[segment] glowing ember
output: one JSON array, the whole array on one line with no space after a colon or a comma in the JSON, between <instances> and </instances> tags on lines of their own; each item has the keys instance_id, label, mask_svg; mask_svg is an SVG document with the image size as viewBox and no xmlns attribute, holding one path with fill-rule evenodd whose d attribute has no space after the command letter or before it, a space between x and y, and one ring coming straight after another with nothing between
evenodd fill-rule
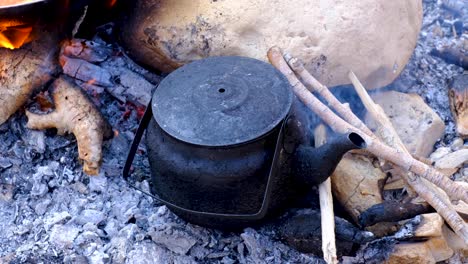
<instances>
[{"instance_id":1,"label":"glowing ember","mask_svg":"<svg viewBox=\"0 0 468 264\"><path fill-rule=\"evenodd\" d=\"M30 35L31 35L32 27L21 22L12 20L2 21L0 19L0 47L11 49L15 49L20 47L31 40Z\"/></svg>"},{"instance_id":2,"label":"glowing ember","mask_svg":"<svg viewBox=\"0 0 468 264\"><path fill-rule=\"evenodd\" d=\"M111 7L112 7L116 4L117 0L108 0L108 6Z\"/></svg>"}]
</instances>

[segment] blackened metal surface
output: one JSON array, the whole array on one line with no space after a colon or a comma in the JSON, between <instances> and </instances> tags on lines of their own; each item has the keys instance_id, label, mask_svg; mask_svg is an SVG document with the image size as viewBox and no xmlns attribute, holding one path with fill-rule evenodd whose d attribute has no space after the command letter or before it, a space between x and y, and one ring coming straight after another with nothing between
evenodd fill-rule
<instances>
[{"instance_id":1,"label":"blackened metal surface","mask_svg":"<svg viewBox=\"0 0 468 264\"><path fill-rule=\"evenodd\" d=\"M155 192L163 199L184 208L191 210L212 213L241 214L253 214L259 211L263 198L270 166L272 161L278 130L263 139L250 144L229 148L210 148L189 144L185 144L167 134L152 120L149 125L146 135L148 150L148 155L152 171L152 176Z\"/></svg>"},{"instance_id":2,"label":"blackened metal surface","mask_svg":"<svg viewBox=\"0 0 468 264\"><path fill-rule=\"evenodd\" d=\"M285 77L270 65L261 61L244 57L228 56L226 57L214 57L194 62L184 66L173 72L161 82L153 97L153 111L155 119L165 132L182 141L198 145L214 147L235 145L254 140L268 133L274 128L285 118L291 107L293 96L290 86Z\"/></svg>"}]
</instances>

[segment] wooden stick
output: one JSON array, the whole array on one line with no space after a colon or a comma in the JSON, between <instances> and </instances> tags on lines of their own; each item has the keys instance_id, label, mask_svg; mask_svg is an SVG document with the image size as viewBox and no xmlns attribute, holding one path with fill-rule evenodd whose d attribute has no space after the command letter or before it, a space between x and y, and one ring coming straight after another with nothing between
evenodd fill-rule
<instances>
[{"instance_id":1,"label":"wooden stick","mask_svg":"<svg viewBox=\"0 0 468 264\"><path fill-rule=\"evenodd\" d=\"M271 64L286 76L292 86L292 88L297 97L337 133L345 133L354 132L360 135L365 141L369 151L378 157L382 158L418 175L422 175L428 178L432 178L434 174L440 173L423 163L418 161L414 160L412 156L388 146L351 125L338 116L313 95L298 79L293 72L284 59L280 49L277 47L272 47L268 52L268 57ZM440 201L428 201L447 222L458 235L468 244L468 227L461 217L455 212L449 209ZM468 200L468 190L462 185L457 185L445 178L441 178L444 184L435 184L439 186L450 186L452 198L465 201Z\"/></svg>"},{"instance_id":2,"label":"wooden stick","mask_svg":"<svg viewBox=\"0 0 468 264\"><path fill-rule=\"evenodd\" d=\"M380 135L383 141L390 146L409 155L410 154L398 135L390 120L381 107L373 101L362 84L354 73L350 72L348 76L365 107L376 123L378 124ZM400 174L410 187L411 186L425 201L432 201L432 204L438 203L441 207L445 207L449 210L456 212L455 208L441 189L426 180L422 179L419 175L414 175L406 171L400 170ZM441 211L444 209L440 209L437 211Z\"/></svg>"},{"instance_id":3,"label":"wooden stick","mask_svg":"<svg viewBox=\"0 0 468 264\"><path fill-rule=\"evenodd\" d=\"M292 70L297 71L299 76L304 80L304 82L320 93L333 109L334 109L349 122L345 124L341 122L338 129L342 129L341 133L347 133L356 129L367 135L375 144L368 148L370 153L372 148L377 146L377 153L379 153L379 157L383 158L402 167L406 170L422 176L441 188L448 193L452 200L461 200L467 203L468 197L468 190L461 185L448 179L445 175L424 163L412 157L410 153L401 153L395 149L389 147L384 144L369 130L365 124L356 117L349 108L339 102L333 94L329 91L327 87L321 84L307 71L299 60L291 57L289 65L291 68L286 65L284 65L294 78L293 82L299 82L299 81ZM337 121L327 113L333 124ZM305 91L301 91L302 94L306 94L307 89L304 88ZM316 97L314 101L319 101ZM359 128L364 126L364 130ZM321 103L323 107L328 108Z\"/></svg>"},{"instance_id":4,"label":"wooden stick","mask_svg":"<svg viewBox=\"0 0 468 264\"><path fill-rule=\"evenodd\" d=\"M328 103L340 115L353 126L365 133L373 139L378 140L375 136L360 119L355 116L349 108L339 102L326 86L323 85L306 70L301 61L295 58L290 58L288 63L292 70L301 78L308 88L319 93ZM410 153L407 150L404 156L407 159L405 168L412 168L413 172L424 177L447 192L452 200L463 200L466 204L468 197L468 190L464 189L457 183L450 180L443 174L424 163L412 157ZM365 95L361 91L365 90L361 85L360 89L356 90L363 101L366 109L374 109L377 116L375 120L381 120L385 114L378 114L378 112L384 113L380 106L375 106L375 104L368 104L370 97ZM402 150L400 147L404 147L404 145L398 137L394 138L389 138L389 142L394 142L390 146L397 149ZM353 74L348 77L357 85L357 77Z\"/></svg>"},{"instance_id":5,"label":"wooden stick","mask_svg":"<svg viewBox=\"0 0 468 264\"><path fill-rule=\"evenodd\" d=\"M322 84L307 71L300 60L293 58L286 54L285 58L291 68L302 80L306 87L312 92L316 92L322 96L331 108L335 109L338 114L346 120L352 125L366 134L371 137L375 137L371 130L350 110L349 104L345 103L342 104L330 91L326 86Z\"/></svg>"},{"instance_id":6,"label":"wooden stick","mask_svg":"<svg viewBox=\"0 0 468 264\"><path fill-rule=\"evenodd\" d=\"M333 264L338 263L336 251L335 232L335 227L333 205L333 201L331 189L331 182L330 178L318 185L319 194L321 217L322 247L323 256L325 261L329 264ZM326 143L326 128L322 123L314 130L315 147L318 147Z\"/></svg>"}]
</instances>

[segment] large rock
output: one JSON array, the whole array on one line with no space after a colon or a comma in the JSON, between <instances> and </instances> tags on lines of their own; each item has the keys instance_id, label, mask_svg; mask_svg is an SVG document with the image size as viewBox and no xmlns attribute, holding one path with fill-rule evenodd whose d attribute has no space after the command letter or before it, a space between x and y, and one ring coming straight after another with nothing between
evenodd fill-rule
<instances>
[{"instance_id":1,"label":"large rock","mask_svg":"<svg viewBox=\"0 0 468 264\"><path fill-rule=\"evenodd\" d=\"M427 157L432 153L435 142L444 135L445 129L445 125L441 118L429 107L419 95L415 94L407 94L394 91L387 91L372 96L375 102L381 106L389 118L398 135L402 140L409 152L414 155L420 157ZM371 129L377 128L369 115L366 118L366 122Z\"/></svg>"},{"instance_id":2,"label":"large rock","mask_svg":"<svg viewBox=\"0 0 468 264\"><path fill-rule=\"evenodd\" d=\"M288 52L304 60L307 69L327 85L332 86L349 83L347 72L352 69L368 88L380 87L391 83L403 69L414 49L422 21L422 0L404 0L384 1L365 0L359 1L345 0L341 1L323 0L298 0L294 1L282 0L273 1L263 0L214 1L210 0L139 0L130 21L124 26L123 39L132 55L141 62L165 72L171 71L185 63L210 56L229 55L240 55L265 60L267 51L271 46L276 45Z\"/></svg>"},{"instance_id":3,"label":"large rock","mask_svg":"<svg viewBox=\"0 0 468 264\"><path fill-rule=\"evenodd\" d=\"M445 228L443 218L436 213L422 215L422 221L414 231L414 242L404 242L396 245L387 263L391 264L394 263L402 264L409 263L407 264L418 263L434 263L446 260L453 256L454 252L447 242L449 239L443 230ZM419 239L422 241L415 242Z\"/></svg>"},{"instance_id":4,"label":"large rock","mask_svg":"<svg viewBox=\"0 0 468 264\"><path fill-rule=\"evenodd\" d=\"M346 154L339 163L337 167L331 176L332 189L335 197L351 216L357 224L359 215L366 210L374 205L379 204L383 202L380 192L379 183L384 180L386 175L379 167L375 167L370 159L360 155Z\"/></svg>"}]
</instances>

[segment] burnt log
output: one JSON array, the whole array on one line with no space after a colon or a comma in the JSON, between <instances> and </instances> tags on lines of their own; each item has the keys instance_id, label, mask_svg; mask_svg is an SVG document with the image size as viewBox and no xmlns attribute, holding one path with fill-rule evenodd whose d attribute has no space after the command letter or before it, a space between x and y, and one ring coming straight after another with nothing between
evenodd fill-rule
<instances>
[{"instance_id":1,"label":"burnt log","mask_svg":"<svg viewBox=\"0 0 468 264\"><path fill-rule=\"evenodd\" d=\"M385 201L385 202L378 204L372 206L359 215L359 224L364 227L370 226L382 222L394 222L414 217L417 215L427 213L434 210L426 203L417 204L409 202L403 203L396 201Z\"/></svg>"},{"instance_id":2,"label":"burnt log","mask_svg":"<svg viewBox=\"0 0 468 264\"><path fill-rule=\"evenodd\" d=\"M280 238L288 244L302 252L311 253L322 256L321 246L322 242L321 231L321 216L319 211L309 209L305 209L296 212L294 215L281 221L279 229ZM338 257L350 254L354 244L364 244L374 239L374 235L370 232L360 230L352 224L344 219L335 216L335 223L336 241L337 253Z\"/></svg>"},{"instance_id":3,"label":"burnt log","mask_svg":"<svg viewBox=\"0 0 468 264\"><path fill-rule=\"evenodd\" d=\"M468 69L468 58L467 54L462 51L461 48L454 47L450 46L446 46L436 49L432 49L430 53L431 55L442 59L446 62L450 64L453 64L462 67L466 70Z\"/></svg>"}]
</instances>

